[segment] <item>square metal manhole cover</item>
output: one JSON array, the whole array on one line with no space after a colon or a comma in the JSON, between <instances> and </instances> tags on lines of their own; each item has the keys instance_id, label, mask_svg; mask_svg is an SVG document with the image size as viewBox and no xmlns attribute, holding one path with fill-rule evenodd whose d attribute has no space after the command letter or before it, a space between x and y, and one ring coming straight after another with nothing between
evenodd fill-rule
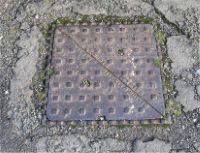
<instances>
[{"instance_id":1,"label":"square metal manhole cover","mask_svg":"<svg viewBox=\"0 0 200 153\"><path fill-rule=\"evenodd\" d=\"M48 94L47 113L48 119L58 121L85 120L95 120L100 116L104 116L106 120L140 120L161 118L164 113L165 109L160 72L159 68L154 65L154 59L157 58L156 49L156 44L153 33L153 29L152 25L142 24L136 25L126 25L98 26L94 25L60 26L56 28L54 38L52 56L51 54L50 66L56 70L56 74L50 77L49 82Z\"/></svg>"}]
</instances>

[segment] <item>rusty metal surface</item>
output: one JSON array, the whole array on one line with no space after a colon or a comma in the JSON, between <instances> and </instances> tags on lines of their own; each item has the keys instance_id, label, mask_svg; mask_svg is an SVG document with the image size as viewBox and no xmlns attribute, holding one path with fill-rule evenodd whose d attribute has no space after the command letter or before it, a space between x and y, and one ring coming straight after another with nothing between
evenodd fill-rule
<instances>
[{"instance_id":1,"label":"rusty metal surface","mask_svg":"<svg viewBox=\"0 0 200 153\"><path fill-rule=\"evenodd\" d=\"M64 121L75 120L95 120L102 114L106 120L140 120L161 118L165 108L162 90L162 86L160 72L159 68L152 63L157 56L156 51L156 45L153 34L153 29L151 25L140 24L138 25L123 25L101 26L92 25L78 26L61 26L56 29L55 33L54 42L50 65L55 68L56 74L52 76L49 81L47 111L48 120Z\"/></svg>"}]
</instances>

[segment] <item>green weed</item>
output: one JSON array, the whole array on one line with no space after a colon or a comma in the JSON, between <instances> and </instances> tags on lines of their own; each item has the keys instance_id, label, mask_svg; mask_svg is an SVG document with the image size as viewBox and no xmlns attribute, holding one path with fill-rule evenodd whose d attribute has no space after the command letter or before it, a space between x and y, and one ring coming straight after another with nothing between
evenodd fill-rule
<instances>
[{"instance_id":1,"label":"green weed","mask_svg":"<svg viewBox=\"0 0 200 153\"><path fill-rule=\"evenodd\" d=\"M181 104L172 99L167 100L167 104L166 102L167 106L167 111L168 111L172 114L177 115L175 116L180 116L182 113L182 108Z\"/></svg>"},{"instance_id":2,"label":"green weed","mask_svg":"<svg viewBox=\"0 0 200 153\"><path fill-rule=\"evenodd\" d=\"M138 19L139 22L142 23L149 24L153 24L151 23L155 20L154 19L149 17L143 16L139 16Z\"/></svg>"},{"instance_id":3,"label":"green weed","mask_svg":"<svg viewBox=\"0 0 200 153\"><path fill-rule=\"evenodd\" d=\"M164 44L166 41L166 34L165 33L161 31L157 31L155 34L156 40L159 42L157 43Z\"/></svg>"},{"instance_id":4,"label":"green weed","mask_svg":"<svg viewBox=\"0 0 200 153\"><path fill-rule=\"evenodd\" d=\"M153 63L156 67L160 67L161 65L161 61L159 57L158 57L154 59Z\"/></svg>"}]
</instances>

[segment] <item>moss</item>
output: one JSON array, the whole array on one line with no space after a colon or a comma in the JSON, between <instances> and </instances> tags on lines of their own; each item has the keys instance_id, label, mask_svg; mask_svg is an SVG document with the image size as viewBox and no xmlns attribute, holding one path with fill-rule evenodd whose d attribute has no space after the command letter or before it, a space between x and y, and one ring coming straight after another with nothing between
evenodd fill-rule
<instances>
[{"instance_id":1,"label":"moss","mask_svg":"<svg viewBox=\"0 0 200 153\"><path fill-rule=\"evenodd\" d=\"M152 24L154 20L153 18L143 16L131 17L125 16L127 17L115 16L107 16L102 14L96 15L85 15L79 14L77 13L78 18L71 18L65 17L59 18L52 23L52 24L57 25L62 25L78 23L81 24L86 23L90 24L92 19L97 24L104 23L110 25L117 24L115 23L127 24L131 24L135 21L137 20L139 23Z\"/></svg>"},{"instance_id":2,"label":"moss","mask_svg":"<svg viewBox=\"0 0 200 153\"><path fill-rule=\"evenodd\" d=\"M13 26L14 27L10 27L9 31L11 32L9 33L16 33L17 31L17 29Z\"/></svg>"},{"instance_id":3,"label":"moss","mask_svg":"<svg viewBox=\"0 0 200 153\"><path fill-rule=\"evenodd\" d=\"M129 17L112 16L106 16L101 14L99 15L87 15L77 14L78 18L73 18L75 19L65 17L61 18L59 18L52 23L52 24L57 25L65 25L69 23L72 24L77 23L81 24L86 23L90 24L91 23L91 19L95 21L97 24L104 23L110 25L118 23L125 24L132 24L134 21L135 20ZM145 21L147 24L147 19Z\"/></svg>"},{"instance_id":4,"label":"moss","mask_svg":"<svg viewBox=\"0 0 200 153\"><path fill-rule=\"evenodd\" d=\"M40 25L40 30L45 38L47 38L49 33L49 28L50 28L48 24L45 23L45 24Z\"/></svg>"},{"instance_id":5,"label":"moss","mask_svg":"<svg viewBox=\"0 0 200 153\"><path fill-rule=\"evenodd\" d=\"M166 34L162 31L157 31L155 34L156 39L158 43L163 44L165 44L166 40Z\"/></svg>"},{"instance_id":6,"label":"moss","mask_svg":"<svg viewBox=\"0 0 200 153\"><path fill-rule=\"evenodd\" d=\"M141 126L144 128L148 128L159 127L166 128L170 127L170 124L142 124Z\"/></svg>"},{"instance_id":7,"label":"moss","mask_svg":"<svg viewBox=\"0 0 200 153\"><path fill-rule=\"evenodd\" d=\"M175 116L180 116L182 113L182 108L181 104L176 101L172 99L167 100L167 104L166 102L167 106L167 111L171 113L172 114L177 115Z\"/></svg>"},{"instance_id":8,"label":"moss","mask_svg":"<svg viewBox=\"0 0 200 153\"><path fill-rule=\"evenodd\" d=\"M46 73L47 62L46 61L42 63L41 68L37 74L37 79L34 79L32 82L34 85L43 84L46 78L46 75L47 71Z\"/></svg>"},{"instance_id":9,"label":"moss","mask_svg":"<svg viewBox=\"0 0 200 153\"><path fill-rule=\"evenodd\" d=\"M70 24L74 24L78 21L77 20L70 18L66 17L62 17L57 19L51 24L54 25L63 25Z\"/></svg>"},{"instance_id":10,"label":"moss","mask_svg":"<svg viewBox=\"0 0 200 153\"><path fill-rule=\"evenodd\" d=\"M78 127L78 125L73 124L69 124L69 127L74 128Z\"/></svg>"},{"instance_id":11,"label":"moss","mask_svg":"<svg viewBox=\"0 0 200 153\"><path fill-rule=\"evenodd\" d=\"M165 77L165 86L166 88L168 93L172 91L173 91L173 86L171 82L171 78L167 77Z\"/></svg>"},{"instance_id":12,"label":"moss","mask_svg":"<svg viewBox=\"0 0 200 153\"><path fill-rule=\"evenodd\" d=\"M44 108L40 107L36 110L39 110L37 111L41 113L44 112Z\"/></svg>"},{"instance_id":13,"label":"moss","mask_svg":"<svg viewBox=\"0 0 200 153\"><path fill-rule=\"evenodd\" d=\"M45 92L43 90L41 91L37 91L35 94L35 96L39 102L45 101L44 100L46 96Z\"/></svg>"},{"instance_id":14,"label":"moss","mask_svg":"<svg viewBox=\"0 0 200 153\"><path fill-rule=\"evenodd\" d=\"M46 76L46 70L41 70L40 72L39 70L38 76L38 80L39 82L43 82L45 80Z\"/></svg>"},{"instance_id":15,"label":"moss","mask_svg":"<svg viewBox=\"0 0 200 153\"><path fill-rule=\"evenodd\" d=\"M50 76L54 75L55 73L55 69L53 68L48 68L47 71L47 75Z\"/></svg>"},{"instance_id":16,"label":"moss","mask_svg":"<svg viewBox=\"0 0 200 153\"><path fill-rule=\"evenodd\" d=\"M106 24L111 24L112 22L112 16L104 16L103 18L103 22Z\"/></svg>"},{"instance_id":17,"label":"moss","mask_svg":"<svg viewBox=\"0 0 200 153\"><path fill-rule=\"evenodd\" d=\"M38 50L39 55L41 55L47 53L47 49L44 47L40 47Z\"/></svg>"},{"instance_id":18,"label":"moss","mask_svg":"<svg viewBox=\"0 0 200 153\"><path fill-rule=\"evenodd\" d=\"M94 21L98 24L103 22L103 15L99 15L94 17Z\"/></svg>"},{"instance_id":19,"label":"moss","mask_svg":"<svg viewBox=\"0 0 200 153\"><path fill-rule=\"evenodd\" d=\"M96 117L96 120L100 121L105 120L105 116L104 116L100 114Z\"/></svg>"},{"instance_id":20,"label":"moss","mask_svg":"<svg viewBox=\"0 0 200 153\"><path fill-rule=\"evenodd\" d=\"M60 24L63 25L67 23L68 23L68 18L58 18L55 22L55 24L60 25Z\"/></svg>"},{"instance_id":21,"label":"moss","mask_svg":"<svg viewBox=\"0 0 200 153\"><path fill-rule=\"evenodd\" d=\"M104 22L107 23L115 24L118 23L125 24L129 24L133 23L133 20L129 17L125 17L113 16L109 16L105 18Z\"/></svg>"},{"instance_id":22,"label":"moss","mask_svg":"<svg viewBox=\"0 0 200 153\"><path fill-rule=\"evenodd\" d=\"M79 18L74 19L76 18L74 18L62 17L55 20L52 24L55 25L62 25L71 24L80 23L78 24L86 23L90 23L90 18L89 17L91 16L87 15L79 15Z\"/></svg>"},{"instance_id":23,"label":"moss","mask_svg":"<svg viewBox=\"0 0 200 153\"><path fill-rule=\"evenodd\" d=\"M173 91L173 87L171 79L170 71L166 69L164 71L164 84L166 89L168 93L171 93Z\"/></svg>"},{"instance_id":24,"label":"moss","mask_svg":"<svg viewBox=\"0 0 200 153\"><path fill-rule=\"evenodd\" d=\"M157 127L166 128L170 127L170 124L141 124L141 127L146 128L152 128ZM116 127L120 129L125 128L131 128L134 126L131 124L122 125L118 124L120 125L113 125Z\"/></svg>"},{"instance_id":25,"label":"moss","mask_svg":"<svg viewBox=\"0 0 200 153\"><path fill-rule=\"evenodd\" d=\"M117 53L122 56L124 55L124 50L125 49L121 48L117 50Z\"/></svg>"},{"instance_id":26,"label":"moss","mask_svg":"<svg viewBox=\"0 0 200 153\"><path fill-rule=\"evenodd\" d=\"M80 17L80 18L78 22L80 24L86 23L90 23L90 20L89 15L83 15L81 16Z\"/></svg>"},{"instance_id":27,"label":"moss","mask_svg":"<svg viewBox=\"0 0 200 153\"><path fill-rule=\"evenodd\" d=\"M160 67L161 65L161 59L158 57L154 59L153 63L156 67Z\"/></svg>"},{"instance_id":28,"label":"moss","mask_svg":"<svg viewBox=\"0 0 200 153\"><path fill-rule=\"evenodd\" d=\"M149 17L143 16L139 16L138 19L139 23L149 24L153 24L151 23L155 20L154 19Z\"/></svg>"},{"instance_id":29,"label":"moss","mask_svg":"<svg viewBox=\"0 0 200 153\"><path fill-rule=\"evenodd\" d=\"M33 85L36 85L38 89L34 92L34 96L37 100L39 102L43 102L45 100L46 94L44 89L43 86L45 82L46 77L46 73L47 73L45 68L43 66L43 70L42 68L38 73L38 75L37 79L36 79L32 81Z\"/></svg>"},{"instance_id":30,"label":"moss","mask_svg":"<svg viewBox=\"0 0 200 153\"><path fill-rule=\"evenodd\" d=\"M44 0L44 2L48 4L49 2L49 0Z\"/></svg>"},{"instance_id":31,"label":"moss","mask_svg":"<svg viewBox=\"0 0 200 153\"><path fill-rule=\"evenodd\" d=\"M89 87L91 84L90 80L83 80L83 82L82 82L85 86Z\"/></svg>"},{"instance_id":32,"label":"moss","mask_svg":"<svg viewBox=\"0 0 200 153\"><path fill-rule=\"evenodd\" d=\"M130 124L120 124L118 125L113 125L116 127L120 129L127 128L132 128L134 126Z\"/></svg>"}]
</instances>

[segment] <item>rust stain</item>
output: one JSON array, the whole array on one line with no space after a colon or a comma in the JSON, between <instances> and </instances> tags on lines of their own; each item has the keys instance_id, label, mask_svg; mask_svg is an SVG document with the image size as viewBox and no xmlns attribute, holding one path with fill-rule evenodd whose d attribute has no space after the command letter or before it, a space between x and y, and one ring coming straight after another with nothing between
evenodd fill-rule
<instances>
[{"instance_id":1,"label":"rust stain","mask_svg":"<svg viewBox=\"0 0 200 153\"><path fill-rule=\"evenodd\" d=\"M151 25L143 24L137 25L123 25L101 26L90 25L82 26L61 26L56 29L55 34L51 61L50 65L55 68L57 73L50 78L49 83L48 95L47 112L48 119L58 121L81 120L96 120L100 116L104 116L106 120L140 120L161 118L165 110L160 73L160 69L153 64L154 59L157 57L156 50L156 43L153 34L153 29ZM127 86L131 88L132 91L137 92L134 96L127 87Z\"/></svg>"}]
</instances>

